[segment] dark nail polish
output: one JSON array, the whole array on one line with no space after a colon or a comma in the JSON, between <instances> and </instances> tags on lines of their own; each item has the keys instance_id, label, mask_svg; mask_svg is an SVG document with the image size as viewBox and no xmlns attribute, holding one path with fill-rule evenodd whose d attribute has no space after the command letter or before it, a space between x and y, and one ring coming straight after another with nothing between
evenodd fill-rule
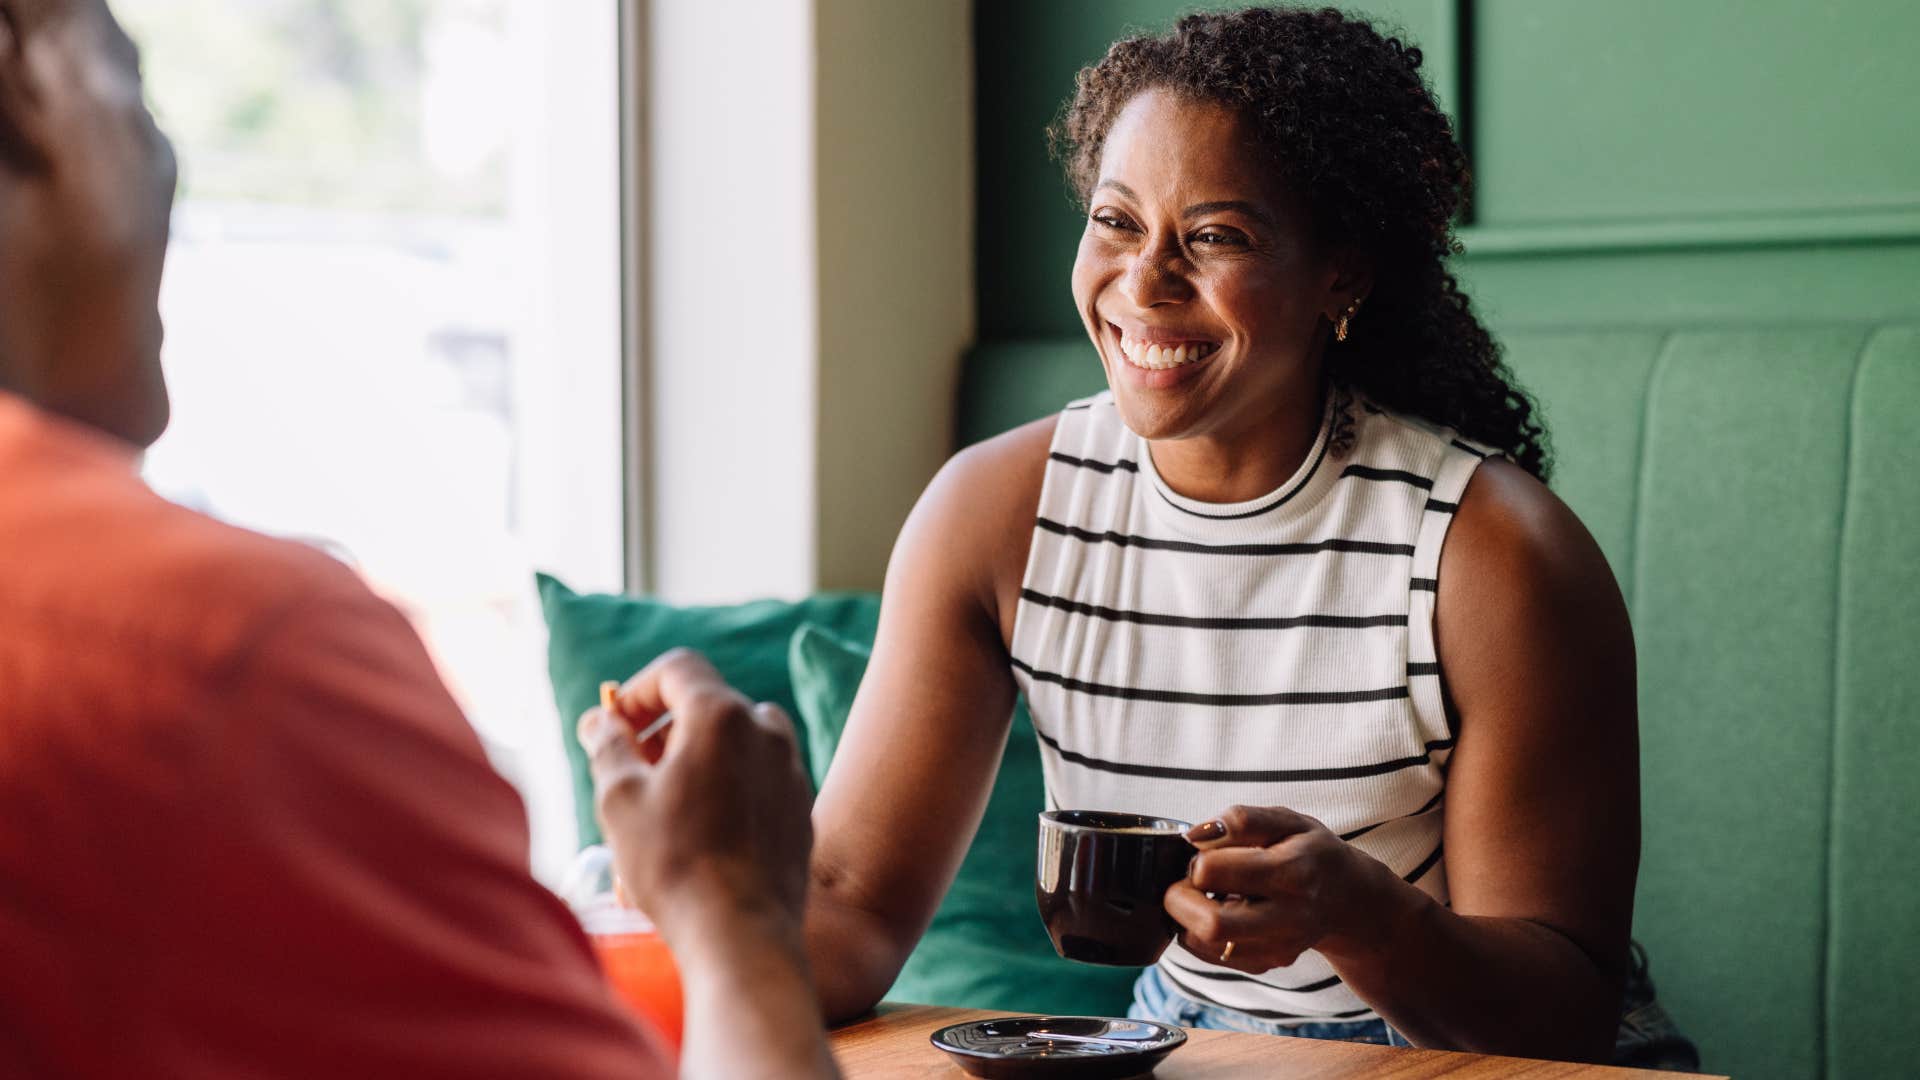
<instances>
[{"instance_id":1,"label":"dark nail polish","mask_svg":"<svg viewBox=\"0 0 1920 1080\"><path fill-rule=\"evenodd\" d=\"M1223 822L1219 820L1213 820L1197 825L1190 829L1186 835L1189 840L1195 842L1205 842L1223 837L1226 833L1226 828Z\"/></svg>"}]
</instances>

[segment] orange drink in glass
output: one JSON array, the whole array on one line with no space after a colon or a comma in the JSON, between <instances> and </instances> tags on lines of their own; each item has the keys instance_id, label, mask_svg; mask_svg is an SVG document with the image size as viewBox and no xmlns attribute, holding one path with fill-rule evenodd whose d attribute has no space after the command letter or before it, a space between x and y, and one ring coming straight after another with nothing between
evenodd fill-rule
<instances>
[{"instance_id":1,"label":"orange drink in glass","mask_svg":"<svg viewBox=\"0 0 1920 1080\"><path fill-rule=\"evenodd\" d=\"M677 968L667 945L643 913L623 903L615 886L610 850L597 844L580 852L560 891L585 930L608 981L625 1004L677 1052L683 1036L683 996Z\"/></svg>"},{"instance_id":2,"label":"orange drink in glass","mask_svg":"<svg viewBox=\"0 0 1920 1080\"><path fill-rule=\"evenodd\" d=\"M629 1007L663 1036L677 1050L681 1044L683 1028L683 1002L681 986L673 958L661 936L650 928L600 934L588 928L592 945L610 982Z\"/></svg>"}]
</instances>

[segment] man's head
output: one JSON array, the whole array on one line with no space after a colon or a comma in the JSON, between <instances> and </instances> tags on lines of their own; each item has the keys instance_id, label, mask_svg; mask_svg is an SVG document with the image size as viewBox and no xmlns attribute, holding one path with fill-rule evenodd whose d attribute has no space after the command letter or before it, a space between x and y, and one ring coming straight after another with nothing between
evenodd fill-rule
<instances>
[{"instance_id":1,"label":"man's head","mask_svg":"<svg viewBox=\"0 0 1920 1080\"><path fill-rule=\"evenodd\" d=\"M141 447L151 444L165 428L170 408L158 360L162 334L157 303L175 181L174 155L143 103L137 50L101 0L0 0L0 387Z\"/></svg>"}]
</instances>

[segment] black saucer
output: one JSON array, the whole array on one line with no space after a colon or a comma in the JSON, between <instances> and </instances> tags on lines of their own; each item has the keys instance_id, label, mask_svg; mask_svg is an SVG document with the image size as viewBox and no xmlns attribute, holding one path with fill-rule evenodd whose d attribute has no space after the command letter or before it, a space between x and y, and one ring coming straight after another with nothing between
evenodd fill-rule
<instances>
[{"instance_id":1,"label":"black saucer","mask_svg":"<svg viewBox=\"0 0 1920 1080\"><path fill-rule=\"evenodd\" d=\"M1012 1016L960 1024L940 1029L929 1036L932 1044L951 1056L965 1073L985 1078L1052 1080L1113 1080L1145 1074L1188 1038L1180 1029L1152 1021L1095 1017Z\"/></svg>"}]
</instances>

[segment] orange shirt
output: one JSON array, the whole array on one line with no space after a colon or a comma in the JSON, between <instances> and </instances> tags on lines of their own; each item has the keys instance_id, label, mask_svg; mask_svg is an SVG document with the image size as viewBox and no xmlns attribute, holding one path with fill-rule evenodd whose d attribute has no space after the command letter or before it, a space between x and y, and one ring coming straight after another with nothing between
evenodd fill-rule
<instances>
[{"instance_id":1,"label":"orange shirt","mask_svg":"<svg viewBox=\"0 0 1920 1080\"><path fill-rule=\"evenodd\" d=\"M581 931L563 905L528 876L526 822L516 793L493 770L406 621L328 555L226 526L159 499L137 477L132 456L117 444L0 393L0 1077L630 1077L669 1074L663 1053L610 996Z\"/></svg>"}]
</instances>

